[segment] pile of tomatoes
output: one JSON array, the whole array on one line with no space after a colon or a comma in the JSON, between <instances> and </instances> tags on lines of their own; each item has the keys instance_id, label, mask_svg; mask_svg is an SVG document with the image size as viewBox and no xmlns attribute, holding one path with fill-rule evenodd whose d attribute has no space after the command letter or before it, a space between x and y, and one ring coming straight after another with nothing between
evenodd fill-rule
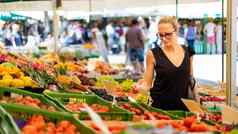
<instances>
[{"instance_id":1,"label":"pile of tomatoes","mask_svg":"<svg viewBox=\"0 0 238 134\"><path fill-rule=\"evenodd\" d=\"M74 112L78 112L85 108L84 103L74 102L70 102L66 104L65 107L71 111ZM109 112L109 107L97 104L93 104L89 106L91 107L90 108L96 112L100 113L105 112Z\"/></svg>"},{"instance_id":2,"label":"pile of tomatoes","mask_svg":"<svg viewBox=\"0 0 238 134\"><path fill-rule=\"evenodd\" d=\"M77 131L77 127L68 121L60 121L60 122L56 124L52 122L46 122L46 121L43 116L39 115L33 115L29 120L28 119L26 124L22 129L22 134L81 134Z\"/></svg>"},{"instance_id":3,"label":"pile of tomatoes","mask_svg":"<svg viewBox=\"0 0 238 134\"><path fill-rule=\"evenodd\" d=\"M30 106L43 109L47 109L49 111L56 111L56 110L53 106L49 106L45 104L43 104L40 100L36 98L32 98L31 96L20 96L12 97L2 96L0 99L1 99L0 102L5 103L14 103L23 105Z\"/></svg>"},{"instance_id":4,"label":"pile of tomatoes","mask_svg":"<svg viewBox=\"0 0 238 134\"><path fill-rule=\"evenodd\" d=\"M119 105L123 108L133 113L133 120L151 120L153 118L159 120L170 120L171 118L169 116L160 114L161 113L155 112L144 111L131 105L127 103L122 103L124 104Z\"/></svg>"},{"instance_id":5,"label":"pile of tomatoes","mask_svg":"<svg viewBox=\"0 0 238 134\"><path fill-rule=\"evenodd\" d=\"M184 120L180 121L173 120L165 121L167 120L161 121L155 125L159 128L162 128L166 126L166 125L170 125L174 128L179 131L196 132L205 132L209 131L209 129L207 125L203 123L200 123L196 121L196 117L194 116L190 116L192 117L186 117Z\"/></svg>"}]
</instances>

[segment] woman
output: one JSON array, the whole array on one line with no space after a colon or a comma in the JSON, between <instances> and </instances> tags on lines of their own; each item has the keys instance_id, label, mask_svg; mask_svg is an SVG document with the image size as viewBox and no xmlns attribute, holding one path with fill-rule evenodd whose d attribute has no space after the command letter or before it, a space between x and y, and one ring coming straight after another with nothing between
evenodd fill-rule
<instances>
[{"instance_id":1,"label":"woman","mask_svg":"<svg viewBox=\"0 0 238 134\"><path fill-rule=\"evenodd\" d=\"M192 57L193 53L187 48L183 47L178 43L177 32L178 29L177 26L178 25L176 19L173 17L164 17L160 19L158 26L159 35L161 40L161 46L152 49L148 51L146 59L146 70L144 78L144 83L145 89L150 89L150 94L153 101L152 106L167 110L187 110L186 106L185 106L181 100L181 98L188 98L188 93L189 79L192 74ZM153 84L152 85L153 80L154 72L156 72L156 76Z\"/></svg>"}]
</instances>

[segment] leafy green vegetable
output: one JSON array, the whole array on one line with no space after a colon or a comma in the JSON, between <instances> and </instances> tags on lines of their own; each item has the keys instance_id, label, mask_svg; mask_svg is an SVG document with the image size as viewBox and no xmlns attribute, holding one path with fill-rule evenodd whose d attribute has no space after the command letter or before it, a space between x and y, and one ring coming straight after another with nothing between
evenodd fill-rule
<instances>
[{"instance_id":1,"label":"leafy green vegetable","mask_svg":"<svg viewBox=\"0 0 238 134\"><path fill-rule=\"evenodd\" d=\"M63 66L61 66L58 68L56 70L57 75L65 75L67 72L67 66L65 65Z\"/></svg>"},{"instance_id":2,"label":"leafy green vegetable","mask_svg":"<svg viewBox=\"0 0 238 134\"><path fill-rule=\"evenodd\" d=\"M124 92L128 92L132 89L134 84L133 80L129 79L125 80L121 83L121 85L122 87Z\"/></svg>"},{"instance_id":3,"label":"leafy green vegetable","mask_svg":"<svg viewBox=\"0 0 238 134\"><path fill-rule=\"evenodd\" d=\"M106 75L98 77L96 82L96 86L102 88L108 88L118 86L120 86L119 83L110 76Z\"/></svg>"},{"instance_id":4,"label":"leafy green vegetable","mask_svg":"<svg viewBox=\"0 0 238 134\"><path fill-rule=\"evenodd\" d=\"M141 123L137 123L139 124L135 124L131 127L133 128L138 129L152 129L154 127L152 125Z\"/></svg>"},{"instance_id":5,"label":"leafy green vegetable","mask_svg":"<svg viewBox=\"0 0 238 134\"><path fill-rule=\"evenodd\" d=\"M1 64L2 66L7 67L16 67L16 65L12 63L8 62L5 62Z\"/></svg>"},{"instance_id":6,"label":"leafy green vegetable","mask_svg":"<svg viewBox=\"0 0 238 134\"><path fill-rule=\"evenodd\" d=\"M150 103L150 99L151 99L149 94L145 95L147 94L138 94L136 98L136 101L140 103L141 104L142 104L146 105Z\"/></svg>"},{"instance_id":7,"label":"leafy green vegetable","mask_svg":"<svg viewBox=\"0 0 238 134\"><path fill-rule=\"evenodd\" d=\"M234 129L236 130L233 130L229 133L227 134L238 134L238 129Z\"/></svg>"},{"instance_id":8,"label":"leafy green vegetable","mask_svg":"<svg viewBox=\"0 0 238 134\"><path fill-rule=\"evenodd\" d=\"M37 71L32 68L26 68L25 71L31 78L37 82L38 82L39 86L42 88L47 88L49 84L56 83L55 78L47 73L44 69L44 71Z\"/></svg>"}]
</instances>

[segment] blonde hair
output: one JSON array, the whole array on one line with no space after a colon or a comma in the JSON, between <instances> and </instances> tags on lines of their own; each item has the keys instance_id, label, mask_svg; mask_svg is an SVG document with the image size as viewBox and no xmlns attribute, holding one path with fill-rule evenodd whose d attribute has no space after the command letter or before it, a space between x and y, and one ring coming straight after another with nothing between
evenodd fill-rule
<instances>
[{"instance_id":1,"label":"blonde hair","mask_svg":"<svg viewBox=\"0 0 238 134\"><path fill-rule=\"evenodd\" d=\"M158 24L167 23L172 25L176 32L178 29L178 24L177 20L175 16L165 16L160 19Z\"/></svg>"}]
</instances>

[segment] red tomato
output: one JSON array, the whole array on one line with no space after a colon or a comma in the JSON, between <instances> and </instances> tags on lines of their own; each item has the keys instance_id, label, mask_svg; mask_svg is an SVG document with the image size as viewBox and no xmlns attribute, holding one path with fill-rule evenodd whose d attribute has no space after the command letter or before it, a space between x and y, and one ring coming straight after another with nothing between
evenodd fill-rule
<instances>
[{"instance_id":1,"label":"red tomato","mask_svg":"<svg viewBox=\"0 0 238 134\"><path fill-rule=\"evenodd\" d=\"M52 123L48 123L47 126L47 130L48 134L54 134L56 130L55 125Z\"/></svg>"},{"instance_id":2,"label":"red tomato","mask_svg":"<svg viewBox=\"0 0 238 134\"><path fill-rule=\"evenodd\" d=\"M189 130L193 132L205 132L209 130L207 126L205 124L201 123L202 124L193 123L191 126L191 128Z\"/></svg>"},{"instance_id":3,"label":"red tomato","mask_svg":"<svg viewBox=\"0 0 238 134\"><path fill-rule=\"evenodd\" d=\"M188 128L190 128L193 123L196 122L196 117L194 116L190 116L192 117L187 117L183 120L184 122L184 126Z\"/></svg>"},{"instance_id":4,"label":"red tomato","mask_svg":"<svg viewBox=\"0 0 238 134\"><path fill-rule=\"evenodd\" d=\"M35 134L37 132L37 128L33 125L26 125L22 130L23 134Z\"/></svg>"}]
</instances>

